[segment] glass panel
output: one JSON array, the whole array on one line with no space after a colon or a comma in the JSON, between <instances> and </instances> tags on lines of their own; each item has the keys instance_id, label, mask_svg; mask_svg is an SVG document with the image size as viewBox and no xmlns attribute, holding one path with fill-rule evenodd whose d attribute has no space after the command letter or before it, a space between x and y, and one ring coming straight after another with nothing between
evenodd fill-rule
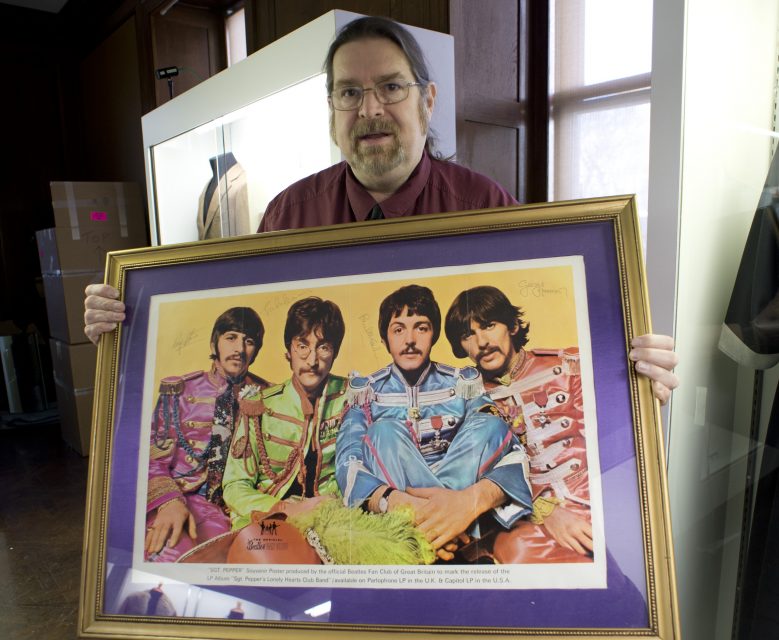
<instances>
[{"instance_id":1,"label":"glass panel","mask_svg":"<svg viewBox=\"0 0 779 640\"><path fill-rule=\"evenodd\" d=\"M630 2L614 0L567 0L563 2L552 2L550 18L550 45L554 48L550 53L551 93L648 73L651 69L652 0L634 0Z\"/></svg>"},{"instance_id":2,"label":"glass panel","mask_svg":"<svg viewBox=\"0 0 779 640\"><path fill-rule=\"evenodd\" d=\"M555 200L572 199L636 193L643 235L646 235L649 147L649 125L650 107L647 101L641 104L589 111L582 108L558 109L553 120L555 146L553 152L556 159L552 193Z\"/></svg>"},{"instance_id":3,"label":"glass panel","mask_svg":"<svg viewBox=\"0 0 779 640\"><path fill-rule=\"evenodd\" d=\"M553 113L549 141L550 153L549 188L550 198L556 200L636 193L644 239L646 235L649 143L649 95L642 99L635 91L643 85L635 77L651 72L652 1L643 0L627 3L616 0L567 0L551 3L550 28L550 97ZM596 85L610 83L601 89Z\"/></svg>"},{"instance_id":4,"label":"glass panel","mask_svg":"<svg viewBox=\"0 0 779 640\"><path fill-rule=\"evenodd\" d=\"M584 85L591 85L609 80L643 74L651 71L652 31L652 0L632 0L628 2L621 0L589 0L585 3L584 70Z\"/></svg>"},{"instance_id":5,"label":"glass panel","mask_svg":"<svg viewBox=\"0 0 779 640\"><path fill-rule=\"evenodd\" d=\"M324 75L320 74L269 96L231 114L157 145L152 148L160 245L201 239L242 235L255 232L270 200L288 185L332 164L328 106L323 96Z\"/></svg>"}]
</instances>

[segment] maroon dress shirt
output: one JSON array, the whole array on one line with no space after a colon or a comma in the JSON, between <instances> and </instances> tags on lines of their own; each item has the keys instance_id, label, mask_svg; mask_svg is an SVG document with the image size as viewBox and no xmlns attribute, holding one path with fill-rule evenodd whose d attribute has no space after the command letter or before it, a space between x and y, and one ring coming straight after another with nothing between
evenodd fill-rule
<instances>
[{"instance_id":1,"label":"maroon dress shirt","mask_svg":"<svg viewBox=\"0 0 779 640\"><path fill-rule=\"evenodd\" d=\"M346 162L342 162L294 183L270 202L257 232L271 231L363 221L367 218L376 201L354 176ZM416 168L399 190L380 204L385 219L422 214L489 208L516 205L516 201L506 190L490 179L452 162L433 159L425 152Z\"/></svg>"}]
</instances>

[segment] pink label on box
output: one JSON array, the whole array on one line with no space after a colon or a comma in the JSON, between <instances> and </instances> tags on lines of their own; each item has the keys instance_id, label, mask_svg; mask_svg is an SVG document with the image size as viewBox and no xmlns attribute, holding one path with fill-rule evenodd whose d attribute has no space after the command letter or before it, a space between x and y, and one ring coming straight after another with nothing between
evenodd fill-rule
<instances>
[{"instance_id":1,"label":"pink label on box","mask_svg":"<svg viewBox=\"0 0 779 640\"><path fill-rule=\"evenodd\" d=\"M106 212L100 211L91 211L90 216L91 220L96 221L103 221L107 220L107 216Z\"/></svg>"}]
</instances>

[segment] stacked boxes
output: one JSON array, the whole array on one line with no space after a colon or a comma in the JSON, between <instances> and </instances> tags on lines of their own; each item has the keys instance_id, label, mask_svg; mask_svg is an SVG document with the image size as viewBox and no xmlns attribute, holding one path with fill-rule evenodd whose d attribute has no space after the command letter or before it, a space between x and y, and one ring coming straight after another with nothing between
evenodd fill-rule
<instances>
[{"instance_id":1,"label":"stacked boxes","mask_svg":"<svg viewBox=\"0 0 779 640\"><path fill-rule=\"evenodd\" d=\"M147 246L145 219L146 215L139 186L134 183L112 182L51 182L55 227L36 232L47 308L55 384L60 413L63 439L83 455L88 455L96 359L97 351L84 334L84 289L89 284L104 281L105 256L109 251Z\"/></svg>"}]
</instances>

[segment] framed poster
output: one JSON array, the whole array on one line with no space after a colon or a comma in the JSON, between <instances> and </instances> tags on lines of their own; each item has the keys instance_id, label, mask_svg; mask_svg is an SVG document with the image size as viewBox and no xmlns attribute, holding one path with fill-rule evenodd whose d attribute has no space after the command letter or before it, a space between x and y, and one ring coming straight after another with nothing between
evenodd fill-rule
<instances>
[{"instance_id":1,"label":"framed poster","mask_svg":"<svg viewBox=\"0 0 779 640\"><path fill-rule=\"evenodd\" d=\"M272 233L236 239L111 253L105 280L120 290L129 319L99 347L80 622L82 637L171 638L296 638L313 633L336 637L380 637L392 630L409 637L483 635L503 637L678 637L678 621L659 414L648 381L636 376L627 358L630 339L651 330L633 198L617 197Z\"/></svg>"}]
</instances>

